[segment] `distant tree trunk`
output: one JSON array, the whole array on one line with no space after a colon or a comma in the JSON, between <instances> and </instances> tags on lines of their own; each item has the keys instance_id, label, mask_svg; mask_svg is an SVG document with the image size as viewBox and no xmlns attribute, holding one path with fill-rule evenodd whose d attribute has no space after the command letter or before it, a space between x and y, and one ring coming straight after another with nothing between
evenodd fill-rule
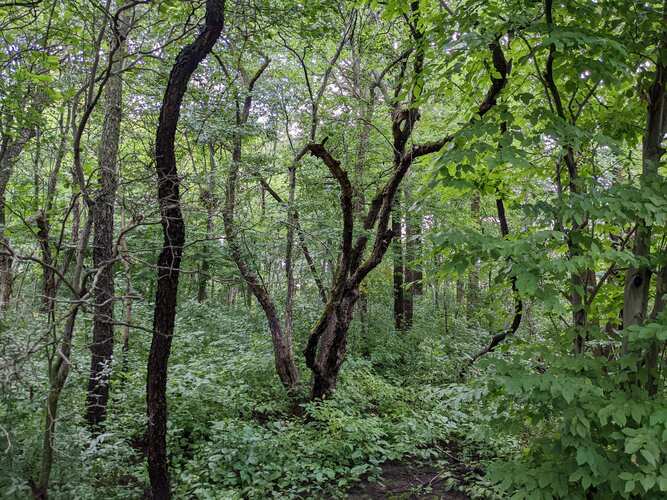
<instances>
[{"instance_id":1,"label":"distant tree trunk","mask_svg":"<svg viewBox=\"0 0 667 500\"><path fill-rule=\"evenodd\" d=\"M216 199L214 193L217 164L215 157L215 152L213 144L209 143L208 146L210 169L207 176L207 186L201 196L206 207L207 215L206 242L200 268L197 297L199 303L203 303L206 299L207 295L206 289L209 278L209 246L213 238L214 220L214 212L216 203Z\"/></svg>"},{"instance_id":2,"label":"distant tree trunk","mask_svg":"<svg viewBox=\"0 0 667 500\"><path fill-rule=\"evenodd\" d=\"M185 237L185 228L180 206L179 179L176 162L174 144L181 105L190 78L201 61L209 54L222 31L224 23L224 0L206 0L205 25L194 42L186 46L180 51L172 68L164 95L156 134L155 157L158 182L158 195L164 238L163 248L158 259L158 273L153 325L153 333L148 362L147 383L147 414L148 467L153 499L171 499L166 443L167 421L167 405L166 396L167 370L175 322L180 264Z\"/></svg>"},{"instance_id":3,"label":"distant tree trunk","mask_svg":"<svg viewBox=\"0 0 667 500\"><path fill-rule=\"evenodd\" d=\"M122 258L126 282L124 303L125 307L125 325L123 326L122 341L122 373L127 373L128 369L129 342L130 340L130 328L133 318L133 293L131 277L131 264L127 242L127 238L124 235L119 242L120 252ZM125 227L126 223L125 208L123 207L121 211L121 226Z\"/></svg>"},{"instance_id":4,"label":"distant tree trunk","mask_svg":"<svg viewBox=\"0 0 667 500\"><path fill-rule=\"evenodd\" d=\"M376 100L375 81L370 86L366 96L367 102L359 114L360 127L354 165L354 212L359 223L363 223L363 217L365 206L365 196L363 182L372 124ZM358 301L357 310L361 327L362 354L367 357L370 355L368 343L368 291L360 288L360 295ZM353 52L353 79L355 95L362 95L364 88L362 84L362 77L361 58L356 44L351 39L351 44Z\"/></svg>"},{"instance_id":5,"label":"distant tree trunk","mask_svg":"<svg viewBox=\"0 0 667 500\"><path fill-rule=\"evenodd\" d=\"M38 242L41 250L41 256L43 264L42 305L42 309L47 315L49 319L54 311L56 286L53 266L54 264L51 250L51 246L49 242L50 232L49 224L46 216L43 211L39 211L35 219L38 228L37 235Z\"/></svg>"},{"instance_id":6,"label":"distant tree trunk","mask_svg":"<svg viewBox=\"0 0 667 500\"><path fill-rule=\"evenodd\" d=\"M456 280L456 302L457 306L462 307L464 303L465 299L465 285L463 280L459 278L459 279Z\"/></svg>"},{"instance_id":7,"label":"distant tree trunk","mask_svg":"<svg viewBox=\"0 0 667 500\"><path fill-rule=\"evenodd\" d=\"M392 211L391 220L391 228L393 236L392 245L393 269L393 296L394 318L395 330L402 331L406 330L405 317L405 301L404 278L404 263L401 225L400 195L396 194Z\"/></svg>"},{"instance_id":8,"label":"distant tree trunk","mask_svg":"<svg viewBox=\"0 0 667 500\"><path fill-rule=\"evenodd\" d=\"M466 300L467 308L467 315L469 319L473 317L478 305L480 292L480 281L479 277L480 267L478 259L476 259L468 275L468 283ZM480 196L479 192L475 191L472 196L470 204L470 208L471 218L475 227L479 227L480 219Z\"/></svg>"},{"instance_id":9,"label":"distant tree trunk","mask_svg":"<svg viewBox=\"0 0 667 500\"><path fill-rule=\"evenodd\" d=\"M7 243L5 233L6 219L5 208L7 187L16 161L23 150L28 141L35 136L36 130L34 127L27 127L22 129L17 137L3 136L0 142L0 245ZM12 290L13 277L12 272L12 257L5 252L5 249L1 249L0 260L0 315L4 312L9 304Z\"/></svg>"},{"instance_id":10,"label":"distant tree trunk","mask_svg":"<svg viewBox=\"0 0 667 500\"><path fill-rule=\"evenodd\" d=\"M113 61L110 67L111 74L107 81L105 89L105 117L101 135L98 161L99 189L94 201L93 218L93 265L97 268L103 267L94 289L95 305L92 335L90 373L88 384L86 419L89 426L93 429L99 428L106 416L114 339L113 317L114 299L114 266L104 265L113 258L114 232L114 212L118 180L117 163L122 112L122 75L126 38L130 28L130 9L126 9L119 15L119 22L114 34L116 40L111 44L116 46L112 55Z\"/></svg>"},{"instance_id":11,"label":"distant tree trunk","mask_svg":"<svg viewBox=\"0 0 667 500\"><path fill-rule=\"evenodd\" d=\"M295 229L297 222L295 207L296 185L296 164L291 164L288 170L288 203L287 226L287 233L285 259L285 268L287 287L286 300L285 304L284 331L285 338L288 339L291 347L293 335L293 315L295 290L293 253L295 237Z\"/></svg>"},{"instance_id":12,"label":"distant tree trunk","mask_svg":"<svg viewBox=\"0 0 667 500\"><path fill-rule=\"evenodd\" d=\"M404 187L405 225L404 280L405 278L404 305L404 321L406 329L411 329L413 322L415 296L422 294L422 274L420 270L420 264L416 261L419 257L421 241L421 218L416 212L414 214L412 193L408 182Z\"/></svg>"}]
</instances>

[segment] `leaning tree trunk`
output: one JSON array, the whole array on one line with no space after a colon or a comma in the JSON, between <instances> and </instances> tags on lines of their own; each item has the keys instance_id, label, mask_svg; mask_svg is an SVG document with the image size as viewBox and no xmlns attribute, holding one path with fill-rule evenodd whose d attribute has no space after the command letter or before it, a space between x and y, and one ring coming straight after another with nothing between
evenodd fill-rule
<instances>
[{"instance_id":1,"label":"leaning tree trunk","mask_svg":"<svg viewBox=\"0 0 667 500\"><path fill-rule=\"evenodd\" d=\"M147 384L147 415L148 467L153 499L167 499L171 497L166 445L167 415L166 387L168 362L174 330L180 264L185 237L185 227L180 206L179 178L176 163L174 144L181 105L189 80L199 64L211 51L222 31L224 23L224 0L206 0L205 25L194 42L181 50L172 68L162 103L156 137L155 156L158 185L158 196L164 237L163 248L158 259L158 271L153 326L153 334L148 363Z\"/></svg>"},{"instance_id":2,"label":"leaning tree trunk","mask_svg":"<svg viewBox=\"0 0 667 500\"><path fill-rule=\"evenodd\" d=\"M117 170L117 161L122 111L122 72L126 40L129 29L129 8L121 12L115 34L115 49L111 55L113 59L110 69L111 73L105 88L105 114L99 150L99 190L94 202L93 217L93 265L97 268L103 268L94 290L95 304L92 335L90 372L88 386L86 420L91 429L98 428L105 418L109 393L109 379L113 353L114 337L113 319L114 291L113 266L104 264L113 258L114 209L118 179Z\"/></svg>"},{"instance_id":3,"label":"leaning tree trunk","mask_svg":"<svg viewBox=\"0 0 667 500\"><path fill-rule=\"evenodd\" d=\"M252 93L254 85L269 65L269 60L267 59L246 84L246 95L242 103L237 96L236 109L236 122L237 130L234 135L232 149L232 159L226 181L225 196L223 211L223 218L225 237L225 241L229 249L231 257L248 287L257 300L265 314L272 339L276 371L284 387L292 391L298 386L299 374L294 358L290 331L283 331L274 301L257 274L247 263L238 240L237 228L235 222L236 196L242 152L242 143L241 129L247 122L252 105ZM292 221L296 221L296 211L291 207ZM302 156L301 154L294 159L294 167Z\"/></svg>"},{"instance_id":4,"label":"leaning tree trunk","mask_svg":"<svg viewBox=\"0 0 667 500\"><path fill-rule=\"evenodd\" d=\"M291 339L285 335L281 326L276 307L268 291L261 282L259 278L246 262L243 256L237 237L237 231L234 220L234 215L236 204L236 194L241 156L241 139L238 135L235 139L232 157L232 161L227 178L225 202L223 213L224 228L226 240L232 259L236 264L242 277L264 311L272 339L276 371L283 385L290 391L297 387L299 379L299 375L294 358Z\"/></svg>"}]
</instances>

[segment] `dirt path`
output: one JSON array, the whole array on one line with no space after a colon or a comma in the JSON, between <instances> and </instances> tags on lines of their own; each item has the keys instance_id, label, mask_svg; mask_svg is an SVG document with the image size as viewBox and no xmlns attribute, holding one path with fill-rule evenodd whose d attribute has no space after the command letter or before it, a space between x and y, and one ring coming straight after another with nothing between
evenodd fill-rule
<instances>
[{"instance_id":1,"label":"dirt path","mask_svg":"<svg viewBox=\"0 0 667 500\"><path fill-rule=\"evenodd\" d=\"M373 500L377 499L398 500L438 499L451 500L469 500L469 496L459 492L451 490L446 486L443 476L440 471L430 466L408 462L388 462L382 465L382 472L380 480L376 482L370 482L364 481L349 491L348 499L355 500Z\"/></svg>"}]
</instances>

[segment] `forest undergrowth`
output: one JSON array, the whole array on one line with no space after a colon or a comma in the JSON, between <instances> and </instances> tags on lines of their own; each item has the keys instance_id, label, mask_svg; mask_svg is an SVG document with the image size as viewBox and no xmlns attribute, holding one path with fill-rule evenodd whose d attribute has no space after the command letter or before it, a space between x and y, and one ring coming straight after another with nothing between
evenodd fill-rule
<instances>
[{"instance_id":1,"label":"forest undergrowth","mask_svg":"<svg viewBox=\"0 0 667 500\"><path fill-rule=\"evenodd\" d=\"M457 383L457 370L470 346L463 325L449 337L433 335L431 329L444 326L419 320L413 331L398 341L389 321L373 328L366 340L354 331L350 356L334 398L320 403L292 403L274 376L272 350L259 314L250 315L243 307L220 309L192 302L184 304L176 327L175 354L169 375L170 422L168 438L175 493L179 498L341 498L358 495L382 498L382 481L399 476L392 495L432 494L452 489L479 498L491 498L492 487L484 478L483 463L509 447L483 423L480 412L480 388ZM92 440L83 423L84 406L75 398L86 381L86 371L75 370L62 398L71 410L58 425L62 435L53 482L52 498L140 498L147 487L143 404L146 367L141 365L149 345L148 335L138 334L125 373L114 374L107 430ZM0 414L12 427L11 454L2 456L0 467L9 472L0 483L6 498L19 498L29 494L24 478L29 474L30 450L38 449L41 397L1 402ZM360 355L362 341L373 343L370 358ZM139 315L149 315L149 309L139 309ZM478 331L481 346L486 336ZM27 320L22 328L31 328Z\"/></svg>"}]
</instances>

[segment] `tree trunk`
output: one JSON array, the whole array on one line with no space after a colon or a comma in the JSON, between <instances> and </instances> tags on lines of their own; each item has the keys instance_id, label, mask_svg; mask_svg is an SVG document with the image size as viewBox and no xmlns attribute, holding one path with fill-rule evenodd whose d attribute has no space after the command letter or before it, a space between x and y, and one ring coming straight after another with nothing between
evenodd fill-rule
<instances>
[{"instance_id":1,"label":"tree trunk","mask_svg":"<svg viewBox=\"0 0 667 500\"><path fill-rule=\"evenodd\" d=\"M288 202L287 225L287 233L285 259L285 268L287 288L285 307L284 327L284 335L291 347L293 335L293 315L295 286L293 264L293 252L295 236L295 228L297 221L295 214L296 176L296 164L292 164L288 170Z\"/></svg>"},{"instance_id":2,"label":"tree trunk","mask_svg":"<svg viewBox=\"0 0 667 500\"><path fill-rule=\"evenodd\" d=\"M99 429L106 416L114 341L113 317L114 297L114 273L113 266L104 264L113 258L114 232L114 212L118 180L117 163L122 112L122 73L127 33L130 28L130 9L126 9L119 15L117 29L113 36L112 45L116 46L111 56L113 60L110 69L111 73L105 86L105 109L104 122L101 135L98 162L99 187L93 209L93 265L97 268L103 267L94 290L95 304L92 335L90 373L88 384L86 420L91 429Z\"/></svg>"},{"instance_id":3,"label":"tree trunk","mask_svg":"<svg viewBox=\"0 0 667 500\"><path fill-rule=\"evenodd\" d=\"M241 156L241 137L237 134L233 148L232 161L227 178L225 204L223 211L223 218L226 241L232 258L236 264L241 275L264 311L273 343L276 370L283 385L289 390L293 390L298 385L299 375L294 358L291 339L284 335L280 323L275 305L268 292L257 276L246 263L237 239L234 217L236 202L236 187L238 179Z\"/></svg>"},{"instance_id":4,"label":"tree trunk","mask_svg":"<svg viewBox=\"0 0 667 500\"><path fill-rule=\"evenodd\" d=\"M404 278L404 265L401 223L400 198L397 193L395 199L391 217L393 238L392 245L393 269L393 296L394 318L395 330L402 331L406 330L405 317L405 301Z\"/></svg>"},{"instance_id":5,"label":"tree trunk","mask_svg":"<svg viewBox=\"0 0 667 500\"><path fill-rule=\"evenodd\" d=\"M319 144L311 143L308 147L310 154L321 159L339 183L341 191L340 199L343 223L338 269L334 277L329 300L318 322L311 332L304 353L307 365L313 373L312 399L327 398L335 388L337 377L345 355L348 328L351 320L353 307L359 295L359 287L368 274L381 263L395 235L390 227L395 197L402 181L416 158L440 151L454 137L449 135L430 143L414 145L406 151L405 145L419 116L416 103L418 97L411 91L408 106L395 106L392 113L392 131L394 139L394 172L372 201L363 222L363 232L353 241L354 228L353 189L346 172L324 146L324 142ZM492 86L479 108L478 114L482 116L495 105L497 96L504 87L509 68L499 44L491 44L494 66L501 78L492 77ZM420 77L423 66L423 35L417 28L412 30L416 46L414 66L415 79ZM419 3L414 1L411 5L414 26L419 26ZM369 240L369 233L375 227L375 232L369 256L364 256ZM401 91L400 84L395 93L397 98Z\"/></svg>"},{"instance_id":6,"label":"tree trunk","mask_svg":"<svg viewBox=\"0 0 667 500\"><path fill-rule=\"evenodd\" d=\"M468 275L468 284L466 298L467 314L468 318L472 318L477 308L479 301L480 290L479 279L480 265L478 260L476 259ZM474 227L479 228L480 222L480 196L479 192L475 191L472 196L470 203L470 212Z\"/></svg>"},{"instance_id":7,"label":"tree trunk","mask_svg":"<svg viewBox=\"0 0 667 500\"><path fill-rule=\"evenodd\" d=\"M462 307L464 303L465 299L465 285L463 280L459 278L459 279L456 280L456 302L457 306Z\"/></svg>"},{"instance_id":8,"label":"tree trunk","mask_svg":"<svg viewBox=\"0 0 667 500\"><path fill-rule=\"evenodd\" d=\"M123 326L122 341L122 365L121 369L122 373L127 373L128 369L129 342L130 340L130 328L133 318L133 293L131 277L131 265L126 236L123 236L119 242L121 255L123 263L126 284L125 285L125 296L124 300L125 312L125 325ZM125 227L126 223L125 211L124 206L121 211L121 227Z\"/></svg>"},{"instance_id":9,"label":"tree trunk","mask_svg":"<svg viewBox=\"0 0 667 500\"><path fill-rule=\"evenodd\" d=\"M225 193L225 203L223 209L223 219L226 242L232 259L235 263L242 277L264 311L272 339L276 371L283 385L291 392L298 386L299 378L298 370L294 359L291 336L283 332L275 305L267 289L257 275L246 262L237 237L237 229L235 225L236 195L242 152L242 140L241 129L247 122L252 104L252 93L254 85L269 65L267 58L249 82L245 82L247 94L241 103L238 95L236 99L236 130L233 137L232 152L232 159L227 178ZM300 160L302 154L294 159L293 166Z\"/></svg>"},{"instance_id":10,"label":"tree trunk","mask_svg":"<svg viewBox=\"0 0 667 500\"><path fill-rule=\"evenodd\" d=\"M659 163L664 152L661 147L666 109L665 87L667 83L667 68L662 64L658 63L654 82L648 93L647 119L642 151L642 168L641 185L648 186L657 180ZM646 320L651 271L646 263L627 270L625 280L623 318L623 328L642 323ZM635 235L633 253L638 259L646 259L650 254L650 248L652 228L640 219Z\"/></svg>"},{"instance_id":11,"label":"tree trunk","mask_svg":"<svg viewBox=\"0 0 667 500\"><path fill-rule=\"evenodd\" d=\"M658 171L662 157L665 151L661 146L667 127L667 66L665 62L667 54L667 3L663 11L663 24L662 38L658 43L658 50L654 81L647 94L647 117L642 150L642 167L641 186L647 186L661 182ZM647 314L649 290L651 278L651 270L646 262L632 268L626 272L625 279L623 317L623 328L644 323ZM660 346L657 340L651 343L644 357L647 371L647 389L652 396L658 393L658 367ZM633 251L636 257L647 260L650 254L652 228L640 219L637 225ZM664 265L656 281L656 296L652 316L654 320L664 308L664 295L667 291L667 272ZM628 336L624 335L623 342L624 352L629 351Z\"/></svg>"},{"instance_id":12,"label":"tree trunk","mask_svg":"<svg viewBox=\"0 0 667 500\"><path fill-rule=\"evenodd\" d=\"M147 383L147 414L148 467L153 499L171 499L166 443L167 423L167 405L166 396L167 370L175 322L180 264L185 237L185 228L180 206L179 179L174 148L175 136L182 102L189 80L199 64L210 52L221 33L224 23L224 0L206 0L205 26L192 44L186 46L180 51L172 68L164 95L156 134L155 155L158 184L158 195L164 237L163 248L158 259L158 271L153 326L153 333L148 362Z\"/></svg>"},{"instance_id":13,"label":"tree trunk","mask_svg":"<svg viewBox=\"0 0 667 500\"><path fill-rule=\"evenodd\" d=\"M27 127L22 129L17 138L11 138L5 135L0 143L0 245L8 243L5 234L6 219L5 208L7 187L15 164L18 158L28 141L35 136L35 127ZM4 312L9 304L12 290L13 277L12 272L13 258L2 249L2 255L0 255L0 315Z\"/></svg>"},{"instance_id":14,"label":"tree trunk","mask_svg":"<svg viewBox=\"0 0 667 500\"><path fill-rule=\"evenodd\" d=\"M405 248L404 271L405 286L404 297L404 323L406 329L410 329L413 323L415 295L422 295L422 274L420 270L420 264L416 262L419 256L420 247L421 223L421 217L413 210L412 203L412 195L408 180L403 190L404 195L405 217Z\"/></svg>"},{"instance_id":15,"label":"tree trunk","mask_svg":"<svg viewBox=\"0 0 667 500\"><path fill-rule=\"evenodd\" d=\"M45 406L45 418L40 470L37 482L31 482L34 497L40 499L46 499L47 495L52 467L55 438L55 428L57 421L57 413L59 398L67 380L70 368L71 350L76 318L79 308L89 296L88 292L82 296L83 279L82 279L85 255L88 245L92 224L92 219L89 215L80 236L77 231L76 260L72 281L74 288L73 297L73 304L70 308L66 317L62 338L49 359L49 390ZM53 314L51 314L48 321L48 328L55 330L56 326L53 322Z\"/></svg>"},{"instance_id":16,"label":"tree trunk","mask_svg":"<svg viewBox=\"0 0 667 500\"><path fill-rule=\"evenodd\" d=\"M217 163L215 159L215 152L213 144L209 143L208 148L210 168L207 178L207 186L202 195L202 200L205 205L207 213L206 244L204 250L200 267L197 298L199 303L203 303L206 299L207 295L207 283L209 279L209 246L213 238L214 222L214 212L216 203L216 199L214 194L215 182L215 178L217 167Z\"/></svg>"}]
</instances>

